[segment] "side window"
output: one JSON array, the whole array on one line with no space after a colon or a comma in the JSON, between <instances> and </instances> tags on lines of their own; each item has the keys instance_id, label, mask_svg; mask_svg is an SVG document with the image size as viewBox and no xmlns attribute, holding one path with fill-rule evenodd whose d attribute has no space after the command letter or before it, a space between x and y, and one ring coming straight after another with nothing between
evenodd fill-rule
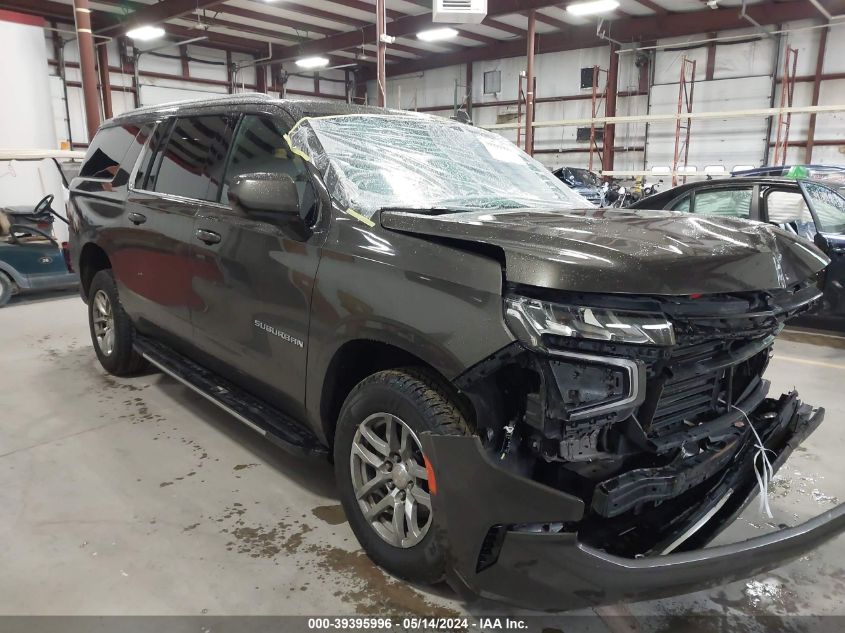
<instances>
[{"instance_id":1,"label":"side window","mask_svg":"<svg viewBox=\"0 0 845 633\"><path fill-rule=\"evenodd\" d=\"M289 131L281 122L269 116L257 115L246 115L239 126L223 185L221 200L225 203L229 201L228 196L229 186L236 177L252 173L279 173L289 175L296 185L303 216L307 216L315 202L312 188L308 186L308 175L302 158L292 153L283 137Z\"/></svg>"},{"instance_id":2,"label":"side window","mask_svg":"<svg viewBox=\"0 0 845 633\"><path fill-rule=\"evenodd\" d=\"M690 212L690 203L691 197L690 195L686 195L679 201L674 204L671 208L671 210L681 212Z\"/></svg>"},{"instance_id":3,"label":"side window","mask_svg":"<svg viewBox=\"0 0 845 633\"><path fill-rule=\"evenodd\" d=\"M126 173L135 165L127 165L125 160L130 150L137 140L141 148L146 140L146 136L149 132L149 126L140 126L133 124L125 124L103 128L96 135L88 149L84 162L78 176L88 178L97 178L113 180L123 171L125 179ZM136 152L131 159L132 164L137 157Z\"/></svg>"},{"instance_id":4,"label":"side window","mask_svg":"<svg viewBox=\"0 0 845 633\"><path fill-rule=\"evenodd\" d=\"M805 201L803 194L797 191L772 190L766 196L766 205L768 221L788 230L792 230L802 237L812 239L815 232L815 226L809 209Z\"/></svg>"},{"instance_id":5,"label":"side window","mask_svg":"<svg viewBox=\"0 0 845 633\"><path fill-rule=\"evenodd\" d=\"M135 177L134 188L140 190L151 189L152 185L148 183L148 179L162 142L166 140L166 136L172 121L158 121L155 125L152 136Z\"/></svg>"},{"instance_id":6,"label":"side window","mask_svg":"<svg viewBox=\"0 0 845 633\"><path fill-rule=\"evenodd\" d=\"M153 185L148 184L147 188L157 192L170 194L198 200L218 202L225 163L233 131L233 118L225 115L178 118L158 159L158 164Z\"/></svg>"},{"instance_id":7,"label":"side window","mask_svg":"<svg viewBox=\"0 0 845 633\"><path fill-rule=\"evenodd\" d=\"M693 212L697 214L706 214L746 218L750 218L752 190L748 189L726 189L704 190L696 192Z\"/></svg>"},{"instance_id":8,"label":"side window","mask_svg":"<svg viewBox=\"0 0 845 633\"><path fill-rule=\"evenodd\" d=\"M845 198L839 193L822 185L808 181L803 183L802 186L806 192L815 212L822 232L831 233L845 233Z\"/></svg>"}]
</instances>

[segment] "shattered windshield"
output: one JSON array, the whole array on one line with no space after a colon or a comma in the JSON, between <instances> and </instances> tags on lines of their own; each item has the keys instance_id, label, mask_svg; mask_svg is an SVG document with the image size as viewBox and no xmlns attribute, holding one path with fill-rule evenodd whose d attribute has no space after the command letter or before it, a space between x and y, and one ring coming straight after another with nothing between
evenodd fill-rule
<instances>
[{"instance_id":1,"label":"shattered windshield","mask_svg":"<svg viewBox=\"0 0 845 633\"><path fill-rule=\"evenodd\" d=\"M588 201L564 185L547 169L501 136L464 124L438 117L410 114L406 115L348 115L303 119L289 134L291 148L309 158L321 172L332 195L342 204L368 218L383 208L436 209L510 209L528 207L567 209L592 207Z\"/></svg>"}]
</instances>

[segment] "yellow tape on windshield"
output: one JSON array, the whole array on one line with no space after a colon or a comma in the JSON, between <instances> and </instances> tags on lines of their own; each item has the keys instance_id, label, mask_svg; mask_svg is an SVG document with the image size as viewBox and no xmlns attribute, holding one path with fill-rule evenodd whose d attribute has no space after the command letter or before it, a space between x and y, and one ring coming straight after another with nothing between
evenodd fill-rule
<instances>
[{"instance_id":1,"label":"yellow tape on windshield","mask_svg":"<svg viewBox=\"0 0 845 633\"><path fill-rule=\"evenodd\" d=\"M362 222L371 228L375 226L374 222L368 218L355 211L350 208L347 208L345 213Z\"/></svg>"},{"instance_id":2,"label":"yellow tape on windshield","mask_svg":"<svg viewBox=\"0 0 845 633\"><path fill-rule=\"evenodd\" d=\"M291 139L288 133L282 136L287 143L291 151L294 155L298 156L307 162L311 162L310 157L305 153L299 149L293 146Z\"/></svg>"}]
</instances>

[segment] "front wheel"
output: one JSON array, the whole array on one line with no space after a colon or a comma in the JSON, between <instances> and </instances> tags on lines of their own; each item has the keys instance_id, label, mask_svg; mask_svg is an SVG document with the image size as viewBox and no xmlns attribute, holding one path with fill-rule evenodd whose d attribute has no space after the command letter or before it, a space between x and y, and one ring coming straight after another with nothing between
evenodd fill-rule
<instances>
[{"instance_id":1,"label":"front wheel","mask_svg":"<svg viewBox=\"0 0 845 633\"><path fill-rule=\"evenodd\" d=\"M434 536L437 518L432 510L426 466L418 435L426 431L441 434L461 435L470 433L466 421L445 388L436 377L420 369L410 368L378 372L359 383L347 397L339 417L334 449L335 469L345 513L358 540L373 561L395 575L413 581L431 583L441 580L445 570L444 557Z\"/></svg>"}]
</instances>

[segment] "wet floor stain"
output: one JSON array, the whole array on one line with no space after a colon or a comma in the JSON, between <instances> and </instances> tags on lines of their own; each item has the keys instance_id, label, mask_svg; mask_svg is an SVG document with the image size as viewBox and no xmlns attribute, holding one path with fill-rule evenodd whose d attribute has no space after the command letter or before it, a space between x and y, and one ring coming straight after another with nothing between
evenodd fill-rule
<instances>
[{"instance_id":1,"label":"wet floor stain","mask_svg":"<svg viewBox=\"0 0 845 633\"><path fill-rule=\"evenodd\" d=\"M305 514L294 518L286 516L274 523L266 524L250 522L248 508L239 502L226 507L215 520L219 524L226 524L219 531L230 538L225 546L228 551L246 555L253 559L266 559L277 564L295 564L300 571L310 574L309 582L297 584L296 590L307 591L313 582L332 587L334 597L351 606L357 614L413 614L440 617L459 617L461 612L437 604L405 583L397 581L374 564L362 550L350 551L341 547L314 541L308 537L316 529L304 520ZM313 514L332 525L340 525L344 520L341 505L315 507Z\"/></svg>"},{"instance_id":2,"label":"wet floor stain","mask_svg":"<svg viewBox=\"0 0 845 633\"><path fill-rule=\"evenodd\" d=\"M259 464L255 463L249 463L247 464L239 464L233 467L233 470L238 471L239 471L259 466Z\"/></svg>"},{"instance_id":3,"label":"wet floor stain","mask_svg":"<svg viewBox=\"0 0 845 633\"><path fill-rule=\"evenodd\" d=\"M339 525L347 521L342 505L338 504L334 505L319 506L312 509L312 515L330 525Z\"/></svg>"}]
</instances>

